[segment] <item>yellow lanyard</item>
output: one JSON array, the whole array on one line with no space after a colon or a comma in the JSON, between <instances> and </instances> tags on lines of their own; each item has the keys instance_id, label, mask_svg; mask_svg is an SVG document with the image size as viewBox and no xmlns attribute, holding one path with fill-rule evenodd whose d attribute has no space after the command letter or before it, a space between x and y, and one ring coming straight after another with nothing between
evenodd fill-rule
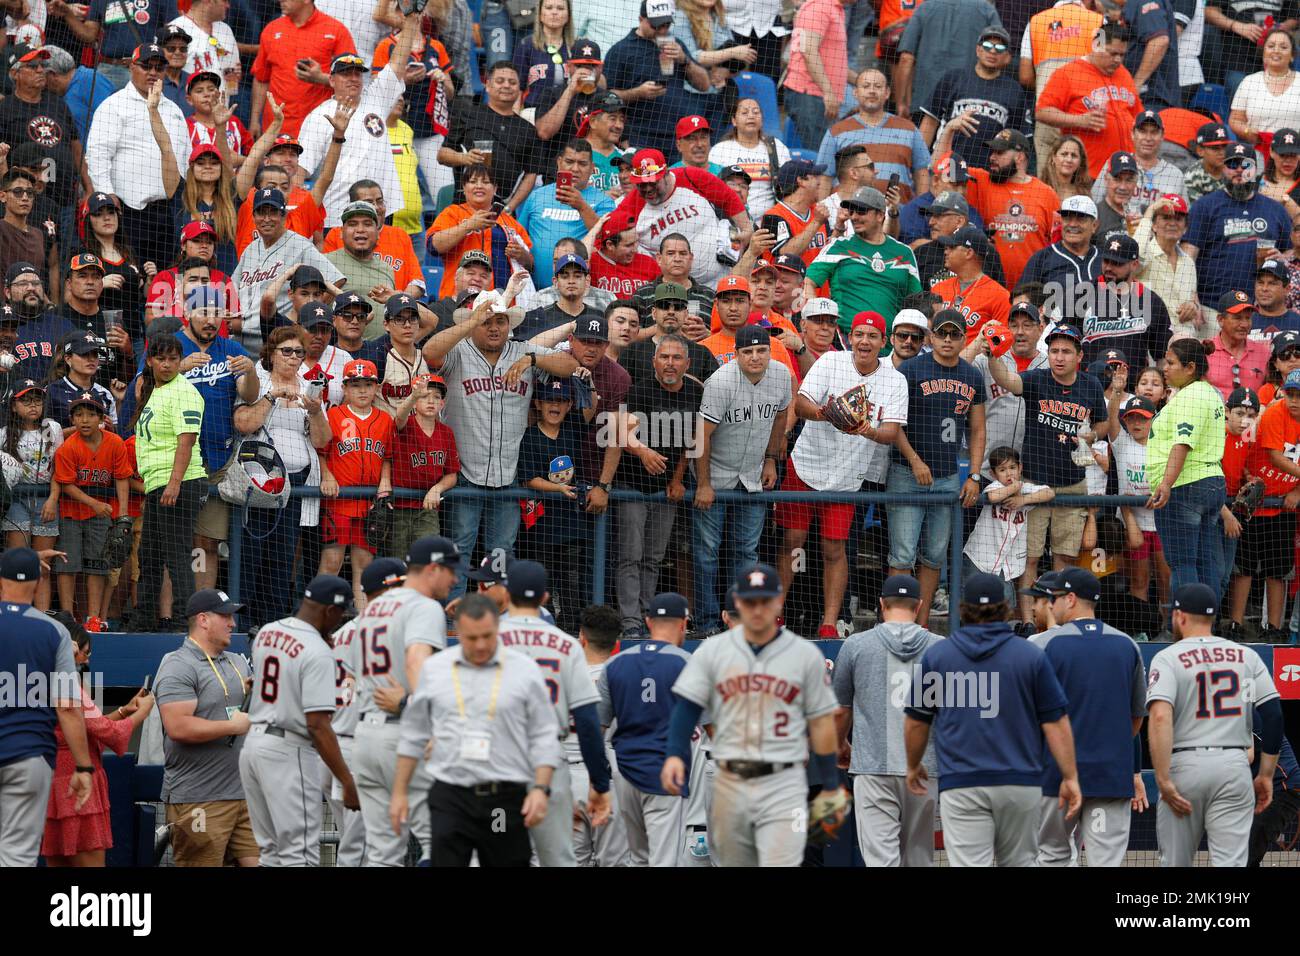
<instances>
[{"instance_id":1,"label":"yellow lanyard","mask_svg":"<svg viewBox=\"0 0 1300 956\"><path fill-rule=\"evenodd\" d=\"M491 690L487 714L487 721L493 721L496 711L499 692L501 686L504 668L504 661L499 660L497 666L497 672L494 678ZM466 713L463 695L458 672L459 662L452 665L452 680L458 711L462 719L466 717Z\"/></svg>"},{"instance_id":2,"label":"yellow lanyard","mask_svg":"<svg viewBox=\"0 0 1300 956\"><path fill-rule=\"evenodd\" d=\"M210 667L223 688L224 695L228 698L230 697L227 685L213 660L207 652L190 637L186 639L195 645L204 655Z\"/></svg>"}]
</instances>

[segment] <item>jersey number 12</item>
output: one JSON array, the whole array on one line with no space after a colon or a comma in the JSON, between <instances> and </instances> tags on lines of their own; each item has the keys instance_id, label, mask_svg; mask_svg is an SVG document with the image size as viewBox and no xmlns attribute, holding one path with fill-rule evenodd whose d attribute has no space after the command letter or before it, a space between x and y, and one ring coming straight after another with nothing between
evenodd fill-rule
<instances>
[{"instance_id":1,"label":"jersey number 12","mask_svg":"<svg viewBox=\"0 0 1300 956\"><path fill-rule=\"evenodd\" d=\"M1195 674L1198 693L1198 705L1195 716L1199 719L1242 716L1241 706L1224 705L1224 698L1234 698L1240 689L1240 681L1237 672L1232 670L1222 670L1208 673L1202 672ZM1210 690L1211 684L1219 689ZM1221 683L1226 683L1224 687L1217 687Z\"/></svg>"}]
</instances>

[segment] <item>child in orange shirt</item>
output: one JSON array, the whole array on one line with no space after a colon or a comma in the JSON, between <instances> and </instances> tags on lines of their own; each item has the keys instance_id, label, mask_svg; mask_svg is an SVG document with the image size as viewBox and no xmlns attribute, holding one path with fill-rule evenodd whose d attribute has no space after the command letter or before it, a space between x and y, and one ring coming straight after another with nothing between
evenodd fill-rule
<instances>
[{"instance_id":1,"label":"child in orange shirt","mask_svg":"<svg viewBox=\"0 0 1300 956\"><path fill-rule=\"evenodd\" d=\"M394 421L388 413L373 406L378 390L378 373L375 364L367 360L355 360L345 364L343 371L344 403L328 410L331 438L327 449L323 449L321 493L326 499L322 535L323 545L319 573L337 574L342 565L346 549L351 546L353 584L358 611L364 607L365 597L361 587L361 574L373 559L374 551L383 543L368 543L365 533L365 519L372 502L364 498L338 498L340 488L378 485L378 497L391 494L391 450L394 434Z\"/></svg>"},{"instance_id":2,"label":"child in orange shirt","mask_svg":"<svg viewBox=\"0 0 1300 956\"><path fill-rule=\"evenodd\" d=\"M109 570L105 555L106 540L114 518L129 512L129 481L134 471L122 438L102 428L107 411L94 392L83 392L69 403L69 413L73 429L56 452L51 497L57 497L59 512L59 535L57 548L66 554L66 560L54 565L61 607L80 619L101 618L105 613L105 585ZM74 612L77 574L86 575L87 608L84 618ZM100 630L99 621L94 621L95 630Z\"/></svg>"},{"instance_id":3,"label":"child in orange shirt","mask_svg":"<svg viewBox=\"0 0 1300 956\"><path fill-rule=\"evenodd\" d=\"M113 615L114 605L118 611L124 606L134 606L136 585L140 575L139 552L142 530L142 507L145 496L144 483L139 473L136 455L136 437L133 432L126 439L124 443L132 473L129 483L128 515L132 520L133 539L131 553L124 568L112 570L109 576L108 588L104 601L105 612L118 618L120 614ZM118 590L123 569L128 572L126 589ZM164 589L163 597L170 603L170 583ZM160 617L171 617L169 613Z\"/></svg>"}]
</instances>

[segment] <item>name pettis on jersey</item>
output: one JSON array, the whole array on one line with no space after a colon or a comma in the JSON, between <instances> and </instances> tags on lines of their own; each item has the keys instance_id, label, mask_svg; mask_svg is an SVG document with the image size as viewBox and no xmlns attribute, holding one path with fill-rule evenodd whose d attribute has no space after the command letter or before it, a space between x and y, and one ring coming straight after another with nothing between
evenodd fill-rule
<instances>
[{"instance_id":1,"label":"name pettis on jersey","mask_svg":"<svg viewBox=\"0 0 1300 956\"><path fill-rule=\"evenodd\" d=\"M1203 648L1192 648L1177 655L1179 662L1185 669L1207 664L1230 662L1235 663L1245 663L1244 653L1241 648L1216 646Z\"/></svg>"},{"instance_id":2,"label":"name pettis on jersey","mask_svg":"<svg viewBox=\"0 0 1300 956\"><path fill-rule=\"evenodd\" d=\"M544 647L550 649L557 650L566 655L572 654L576 643L565 635L553 632L521 629L501 630L499 636L502 643L508 647Z\"/></svg>"},{"instance_id":3,"label":"name pettis on jersey","mask_svg":"<svg viewBox=\"0 0 1300 956\"><path fill-rule=\"evenodd\" d=\"M281 631L264 629L257 637L255 646L277 650L284 651L290 659L296 658L303 650L304 646L297 638L290 634Z\"/></svg>"},{"instance_id":4,"label":"name pettis on jersey","mask_svg":"<svg viewBox=\"0 0 1300 956\"><path fill-rule=\"evenodd\" d=\"M764 674L741 674L718 682L714 687L726 704L737 694L754 693L768 694L777 698L787 704L793 704L801 691L801 686L774 675Z\"/></svg>"}]
</instances>

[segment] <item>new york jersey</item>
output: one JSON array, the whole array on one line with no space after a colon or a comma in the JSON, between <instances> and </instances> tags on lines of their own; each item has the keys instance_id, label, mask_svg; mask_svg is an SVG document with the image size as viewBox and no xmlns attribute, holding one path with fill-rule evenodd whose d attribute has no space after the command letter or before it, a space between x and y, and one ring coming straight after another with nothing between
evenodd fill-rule
<instances>
[{"instance_id":1,"label":"new york jersey","mask_svg":"<svg viewBox=\"0 0 1300 956\"><path fill-rule=\"evenodd\" d=\"M438 602L409 587L399 587L374 598L355 620L356 628L350 659L356 666L358 715L363 715L376 709L372 696L375 689L390 686L388 678L392 677L409 695L414 689L408 685L406 671L406 649L413 644L425 644L439 652L447 647L445 611Z\"/></svg>"},{"instance_id":2,"label":"new york jersey","mask_svg":"<svg viewBox=\"0 0 1300 956\"><path fill-rule=\"evenodd\" d=\"M316 628L295 617L287 617L263 626L254 640L252 650L254 683L249 716L252 724L270 724L305 737L309 735L305 714L312 712L334 712L336 693L334 659L329 646Z\"/></svg>"},{"instance_id":3,"label":"new york jersey","mask_svg":"<svg viewBox=\"0 0 1300 956\"><path fill-rule=\"evenodd\" d=\"M532 658L540 668L551 700L555 707L562 740L568 735L571 725L571 709L598 702L599 697L579 641L539 617L507 615L500 619L498 633L501 643Z\"/></svg>"},{"instance_id":4,"label":"new york jersey","mask_svg":"<svg viewBox=\"0 0 1300 956\"><path fill-rule=\"evenodd\" d=\"M1173 747L1219 746L1248 748L1252 745L1252 707L1280 697L1267 668L1253 649L1216 636L1184 639L1158 653L1151 662L1146 700L1148 709L1153 701L1165 700L1173 706Z\"/></svg>"}]
</instances>

